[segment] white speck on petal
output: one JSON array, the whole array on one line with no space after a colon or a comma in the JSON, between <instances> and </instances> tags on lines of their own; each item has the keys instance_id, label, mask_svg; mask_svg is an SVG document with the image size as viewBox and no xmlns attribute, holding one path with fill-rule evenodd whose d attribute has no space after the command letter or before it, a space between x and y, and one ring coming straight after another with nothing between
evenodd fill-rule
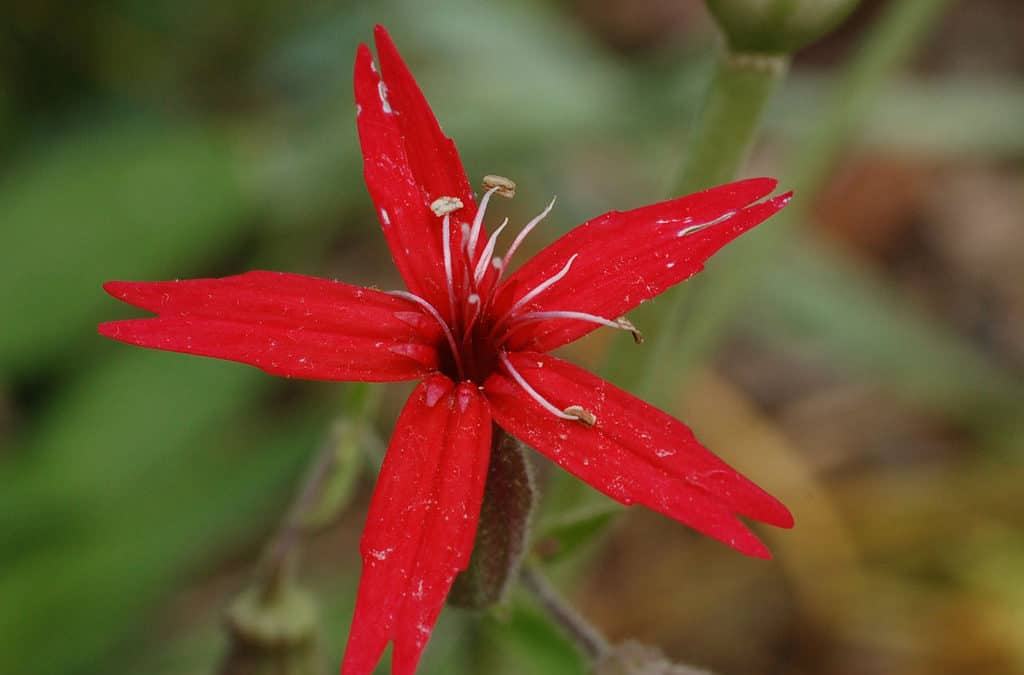
<instances>
[{"instance_id":1,"label":"white speck on petal","mask_svg":"<svg viewBox=\"0 0 1024 675\"><path fill-rule=\"evenodd\" d=\"M383 112L386 114L392 114L393 110L388 100L387 95L388 92L386 84L382 80L378 82L378 91L382 106Z\"/></svg>"},{"instance_id":2,"label":"white speck on petal","mask_svg":"<svg viewBox=\"0 0 1024 675\"><path fill-rule=\"evenodd\" d=\"M663 458L675 455L677 450L666 448L659 448L654 451L656 456L659 458Z\"/></svg>"},{"instance_id":3,"label":"white speck on petal","mask_svg":"<svg viewBox=\"0 0 1024 675\"><path fill-rule=\"evenodd\" d=\"M369 555L379 561L383 561L387 559L388 555L395 549L389 547L384 549L378 550L370 550Z\"/></svg>"},{"instance_id":4,"label":"white speck on petal","mask_svg":"<svg viewBox=\"0 0 1024 675\"><path fill-rule=\"evenodd\" d=\"M381 220L385 225L390 225L390 218L388 212L383 207L380 211Z\"/></svg>"}]
</instances>

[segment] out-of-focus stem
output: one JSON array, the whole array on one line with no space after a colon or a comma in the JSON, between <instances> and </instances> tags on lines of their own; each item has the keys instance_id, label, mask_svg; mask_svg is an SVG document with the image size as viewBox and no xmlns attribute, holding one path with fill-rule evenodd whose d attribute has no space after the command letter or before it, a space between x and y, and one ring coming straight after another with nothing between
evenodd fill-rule
<instances>
[{"instance_id":1,"label":"out-of-focus stem","mask_svg":"<svg viewBox=\"0 0 1024 675\"><path fill-rule=\"evenodd\" d=\"M237 597L227 611L227 625L232 638L230 650L220 666L220 674L273 675L284 673L299 675L320 675L322 667L318 646L318 618L317 605L312 595L300 589L293 579L295 562L305 535L310 531L310 517L322 509L325 492L335 473L347 467L339 465L339 446L350 427L338 422L314 457L294 501L267 546L257 580ZM380 396L365 384L349 385L345 401L348 423L361 427L375 414Z\"/></svg>"},{"instance_id":2,"label":"out-of-focus stem","mask_svg":"<svg viewBox=\"0 0 1024 675\"><path fill-rule=\"evenodd\" d=\"M786 188L795 190L796 198L791 206L765 226L730 247L729 252L714 263L714 273L688 282L675 291L651 341L655 348L643 372L640 392L647 398L666 401L669 383L657 379L658 373L672 372L671 386L678 388L693 369L711 353L729 327L748 291L788 237L804 206L820 186L840 152L854 134L883 87L914 52L948 4L950 0L902 0L888 5L836 83L832 100L822 114L818 125L808 133L807 140L796 152L787 170L780 172ZM687 160L683 184L692 187L704 187L688 176L715 176L718 183L728 180L721 163L713 158L698 161L697 157ZM745 156L738 155L732 171L738 171ZM704 163L715 166L713 170L700 167ZM688 316L694 319L691 323L682 328ZM645 323L645 332L652 332Z\"/></svg>"},{"instance_id":3,"label":"out-of-focus stem","mask_svg":"<svg viewBox=\"0 0 1024 675\"><path fill-rule=\"evenodd\" d=\"M675 195L688 194L730 181L747 159L766 106L788 69L789 59L787 55L767 54L748 54L725 51L717 64L704 106L693 133L682 170L674 190Z\"/></svg>"},{"instance_id":4,"label":"out-of-focus stem","mask_svg":"<svg viewBox=\"0 0 1024 675\"><path fill-rule=\"evenodd\" d=\"M684 165L674 193L678 195L690 193L731 181L746 161L768 102L788 70L789 56L780 54L748 54L725 51L718 62L703 109L693 134ZM652 326L645 322L645 330L654 329L650 355L639 386L640 395L646 398L662 398L661 384L656 375L666 372L665 363L677 364L679 359L672 359L672 351L679 353L683 314L695 287L691 284L676 288L662 303L662 319Z\"/></svg>"},{"instance_id":5,"label":"out-of-focus stem","mask_svg":"<svg viewBox=\"0 0 1024 675\"><path fill-rule=\"evenodd\" d=\"M526 564L522 569L520 576L523 587L530 592L545 611L566 633L580 649L593 663L603 658L609 651L608 642L600 632L583 617L573 606L568 603L535 564Z\"/></svg>"}]
</instances>

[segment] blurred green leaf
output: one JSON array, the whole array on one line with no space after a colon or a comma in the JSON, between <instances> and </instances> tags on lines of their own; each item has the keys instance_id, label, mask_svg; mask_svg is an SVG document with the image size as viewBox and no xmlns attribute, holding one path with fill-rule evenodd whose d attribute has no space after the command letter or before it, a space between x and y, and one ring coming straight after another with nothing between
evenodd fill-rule
<instances>
[{"instance_id":1,"label":"blurred green leaf","mask_svg":"<svg viewBox=\"0 0 1024 675\"><path fill-rule=\"evenodd\" d=\"M504 612L488 615L483 625L483 632L489 651L486 658L477 668L477 672L486 672L490 675L512 675L526 672L549 675L581 675L587 671L584 659L569 639L560 632L542 612L527 602L523 594L515 593Z\"/></svg>"},{"instance_id":2,"label":"blurred green leaf","mask_svg":"<svg viewBox=\"0 0 1024 675\"><path fill-rule=\"evenodd\" d=\"M238 183L231 153L224 138L209 130L183 126L119 125L98 129L93 127L54 141L45 149L10 168L0 186L0 221L3 225L4 243L0 253L0 313L8 319L0 338L0 372L25 369L44 359L59 358L67 353L67 345L94 333L90 325L103 313L101 307L113 308L99 287L105 280L177 276L196 267L239 234L246 225L247 203Z\"/></svg>"},{"instance_id":3,"label":"blurred green leaf","mask_svg":"<svg viewBox=\"0 0 1024 675\"><path fill-rule=\"evenodd\" d=\"M364 424L357 420L346 419L335 423L328 441L333 447L331 466L318 499L303 516L302 523L304 528L315 529L323 527L333 522L347 506L354 494L366 457L365 446L370 442L369 435Z\"/></svg>"},{"instance_id":4,"label":"blurred green leaf","mask_svg":"<svg viewBox=\"0 0 1024 675\"><path fill-rule=\"evenodd\" d=\"M0 631L6 646L0 653L0 672L69 673L100 659L139 628L139 619L175 580L201 557L237 539L252 528L251 519L277 500L280 489L288 484L322 430L319 414L293 421L269 433L239 415L271 380L253 369L194 358L132 350L111 344L123 354L74 383L42 418L38 433L19 454L25 461L3 466L4 483L14 488L0 497L5 531L12 524L53 532L41 545L6 552L5 574L0 581ZM39 513L54 518L52 524L38 521ZM50 648L58 635L61 649Z\"/></svg>"},{"instance_id":5,"label":"blurred green leaf","mask_svg":"<svg viewBox=\"0 0 1024 675\"><path fill-rule=\"evenodd\" d=\"M966 340L955 335L938 322L925 319L919 311L885 285L834 252L805 245L784 256L756 289L747 316L750 330L788 345L815 348L837 366L865 375L911 398L939 409L955 419L980 426L1020 415L1024 403L1024 382L986 360Z\"/></svg>"},{"instance_id":6,"label":"blurred green leaf","mask_svg":"<svg viewBox=\"0 0 1024 675\"><path fill-rule=\"evenodd\" d=\"M1019 121L1024 118L1024 89L1018 81L982 80L974 78L904 79L888 85L879 94L863 125L863 132L857 140L858 144L911 151L921 151L945 156L956 155L1015 158L1024 153L1024 126ZM780 95L775 98L768 119L768 127L793 139L801 139L819 114L826 101L831 79L823 74L797 73L788 81Z\"/></svg>"},{"instance_id":7,"label":"blurred green leaf","mask_svg":"<svg viewBox=\"0 0 1024 675\"><path fill-rule=\"evenodd\" d=\"M577 552L604 532L614 521L616 516L622 513L622 507L613 503L596 504L589 507L581 508L541 523L534 536L532 550L537 555L549 562L559 561Z\"/></svg>"}]
</instances>

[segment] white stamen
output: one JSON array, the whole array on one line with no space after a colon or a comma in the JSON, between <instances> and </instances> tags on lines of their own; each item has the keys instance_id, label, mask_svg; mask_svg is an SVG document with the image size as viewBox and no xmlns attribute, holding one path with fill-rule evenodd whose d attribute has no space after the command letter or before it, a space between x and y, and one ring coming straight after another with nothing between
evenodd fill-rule
<instances>
[{"instance_id":1,"label":"white stamen","mask_svg":"<svg viewBox=\"0 0 1024 675\"><path fill-rule=\"evenodd\" d=\"M445 215L443 219L442 232L442 237L443 257L451 315L453 319L456 315L455 299L450 236L450 215Z\"/></svg>"},{"instance_id":2,"label":"white stamen","mask_svg":"<svg viewBox=\"0 0 1024 675\"><path fill-rule=\"evenodd\" d=\"M579 254L574 254L562 269L557 273L537 286L518 300L508 312L500 323L502 323L518 309L533 299L559 281L567 275L573 263Z\"/></svg>"},{"instance_id":3,"label":"white stamen","mask_svg":"<svg viewBox=\"0 0 1024 675\"><path fill-rule=\"evenodd\" d=\"M442 196L431 203L430 208L436 216L441 217L463 208L464 205L460 198L449 196Z\"/></svg>"},{"instance_id":4,"label":"white stamen","mask_svg":"<svg viewBox=\"0 0 1024 675\"><path fill-rule=\"evenodd\" d=\"M469 339L472 334L471 332L481 313L481 299L480 295L476 293L472 293L467 297L467 302L472 308L472 314L466 322L466 326L463 332L463 339L464 343Z\"/></svg>"},{"instance_id":5,"label":"white stamen","mask_svg":"<svg viewBox=\"0 0 1024 675\"><path fill-rule=\"evenodd\" d=\"M489 189L493 187L499 188L497 192L498 195L507 199L512 199L515 195L516 187L516 183L507 177L495 175L485 175L482 181L484 188Z\"/></svg>"},{"instance_id":6,"label":"white stamen","mask_svg":"<svg viewBox=\"0 0 1024 675\"><path fill-rule=\"evenodd\" d=\"M455 339L451 329L434 306L424 299L410 292L397 290L387 292L388 294L409 300L418 304L426 310L440 325L450 346L460 377L463 373L463 369L459 352L457 348Z\"/></svg>"},{"instance_id":7,"label":"white stamen","mask_svg":"<svg viewBox=\"0 0 1024 675\"><path fill-rule=\"evenodd\" d=\"M616 329L631 330L623 321L611 320L595 315L582 312L572 311L538 311L536 312L529 312L516 317L511 323L510 327L515 326L553 319L565 319L585 321Z\"/></svg>"},{"instance_id":8,"label":"white stamen","mask_svg":"<svg viewBox=\"0 0 1024 675\"><path fill-rule=\"evenodd\" d=\"M503 222L491 235L478 261L474 274L475 283L478 285L483 278L493 255L497 239L501 232L505 229L509 221L507 217Z\"/></svg>"},{"instance_id":9,"label":"white stamen","mask_svg":"<svg viewBox=\"0 0 1024 675\"><path fill-rule=\"evenodd\" d=\"M500 189L500 186L496 186L487 191L481 200L480 204L473 222L466 248L467 252L471 258L477 244L488 204L491 197L496 191Z\"/></svg>"},{"instance_id":10,"label":"white stamen","mask_svg":"<svg viewBox=\"0 0 1024 675\"><path fill-rule=\"evenodd\" d=\"M390 114L394 112L388 100L387 96L388 92L387 87L383 80L378 82L378 91L382 106L383 112L386 114Z\"/></svg>"},{"instance_id":11,"label":"white stamen","mask_svg":"<svg viewBox=\"0 0 1024 675\"><path fill-rule=\"evenodd\" d=\"M639 330L628 319L622 317L612 320L597 315L576 311L558 310L556 311L543 311L529 312L518 316L512 319L505 337L524 325L541 321L556 319L581 320L616 329L628 331L633 335L634 340L639 344L643 342L643 337Z\"/></svg>"},{"instance_id":12,"label":"white stamen","mask_svg":"<svg viewBox=\"0 0 1024 675\"><path fill-rule=\"evenodd\" d=\"M532 387L514 367L511 363L506 352L502 351L499 354L501 362L512 377L522 388L527 394L550 413L561 419L576 421L580 418L576 416L565 413L552 404L536 391Z\"/></svg>"},{"instance_id":13,"label":"white stamen","mask_svg":"<svg viewBox=\"0 0 1024 675\"><path fill-rule=\"evenodd\" d=\"M547 207L524 227L517 236L509 248L506 254L501 269L502 275L512 257L526 237L550 212L554 207L557 197L553 198Z\"/></svg>"}]
</instances>

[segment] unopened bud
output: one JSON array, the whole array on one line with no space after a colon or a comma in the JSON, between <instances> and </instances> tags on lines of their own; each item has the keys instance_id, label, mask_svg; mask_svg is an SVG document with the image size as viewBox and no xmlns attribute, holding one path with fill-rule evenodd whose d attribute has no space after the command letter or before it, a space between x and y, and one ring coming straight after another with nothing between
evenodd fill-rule
<instances>
[{"instance_id":1,"label":"unopened bud","mask_svg":"<svg viewBox=\"0 0 1024 675\"><path fill-rule=\"evenodd\" d=\"M856 8L860 0L707 0L707 5L725 34L733 51L749 53L790 54L819 39L831 31Z\"/></svg>"},{"instance_id":2,"label":"unopened bud","mask_svg":"<svg viewBox=\"0 0 1024 675\"><path fill-rule=\"evenodd\" d=\"M302 675L319 675L322 671L321 655L318 643L318 614L316 605L311 595L286 583L269 597L263 588L251 587L238 596L226 612L226 622L231 638L230 649L220 667L219 675L273 675L279 673Z\"/></svg>"}]
</instances>

